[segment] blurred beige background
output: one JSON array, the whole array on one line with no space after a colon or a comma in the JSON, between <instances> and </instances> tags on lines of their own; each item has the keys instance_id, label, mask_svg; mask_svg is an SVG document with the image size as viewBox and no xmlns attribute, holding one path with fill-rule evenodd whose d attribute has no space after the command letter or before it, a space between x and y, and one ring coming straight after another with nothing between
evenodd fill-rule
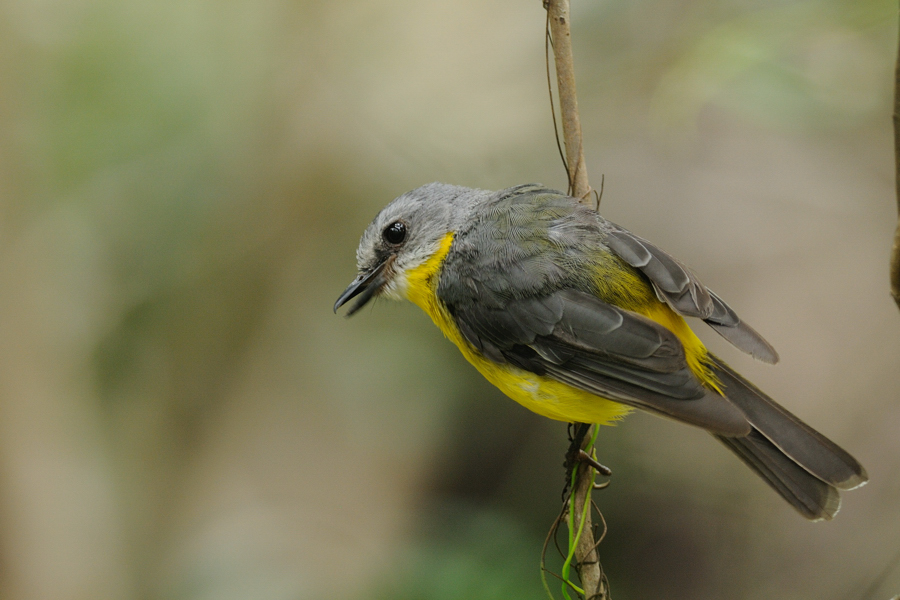
<instances>
[{"instance_id":1,"label":"blurred beige background","mask_svg":"<svg viewBox=\"0 0 900 600\"><path fill-rule=\"evenodd\" d=\"M559 507L566 426L537 418L489 387L415 307L381 302L349 321L331 314L332 303L353 276L357 237L377 210L398 194L432 180L493 189L530 181L565 186L549 115L543 57L544 14L539 0L289 2L281 0L0 0L0 598L18 600L203 600L544 598L537 571L541 543ZM776 368L753 363L703 328L700 336L752 380L858 457L870 471L871 484L846 496L842 513L831 523L808 524L717 443L703 433L640 414L602 432L598 449L615 482L597 498L611 529L601 548L615 598L861 599L900 548L900 315L887 293L887 259L896 213L890 119L897 4L886 0L573 0L576 65L591 181L606 175L603 213L683 259L777 347L783 359ZM868 599L900 594L898 565Z\"/></svg>"}]
</instances>

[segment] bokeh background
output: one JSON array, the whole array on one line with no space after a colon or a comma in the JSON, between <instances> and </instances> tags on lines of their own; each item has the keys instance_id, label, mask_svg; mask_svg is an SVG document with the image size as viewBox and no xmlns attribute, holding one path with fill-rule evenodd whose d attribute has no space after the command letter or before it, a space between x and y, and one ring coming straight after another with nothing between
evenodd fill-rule
<instances>
[{"instance_id":1,"label":"bokeh background","mask_svg":"<svg viewBox=\"0 0 900 600\"><path fill-rule=\"evenodd\" d=\"M531 181L565 187L549 113L544 66L544 13L538 0L383 1L221 0L0 0L0 598L18 600L540 599L539 550L560 505L566 425L539 419L490 388L414 306L380 302L350 320L332 315L332 303L354 275L357 237L379 208L407 189L436 180L492 189ZM600 550L615 598L863 599L900 594L900 567L888 568L900 548L900 317L888 294L887 261L896 212L890 116L898 5L892 0L573 0L574 44L588 166L595 188L606 174L602 212L681 258L777 347L783 360L776 368L754 363L700 327L710 346L785 405L854 453L869 469L871 484L846 495L842 513L831 523L808 524L708 435L642 414L600 432L599 455L614 470L613 485L597 497L610 528Z\"/></svg>"}]
</instances>

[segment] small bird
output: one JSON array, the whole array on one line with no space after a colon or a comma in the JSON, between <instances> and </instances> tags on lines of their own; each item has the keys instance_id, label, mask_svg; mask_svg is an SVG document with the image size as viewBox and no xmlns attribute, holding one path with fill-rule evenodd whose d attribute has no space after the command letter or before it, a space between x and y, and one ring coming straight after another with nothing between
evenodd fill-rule
<instances>
[{"instance_id":1,"label":"small bird","mask_svg":"<svg viewBox=\"0 0 900 600\"><path fill-rule=\"evenodd\" d=\"M604 218L572 197L533 183L494 192L432 182L398 197L381 211L363 233L357 252L358 275L336 301L334 311L356 297L348 317L376 296L409 300L420 307L486 379L526 408L553 420L611 425L636 408L706 429L738 456L808 520L830 520L840 509L840 490L850 490L867 482L866 471L852 456L783 408L707 350L683 317L698 317L740 350L770 364L778 362L776 350L680 262L647 241Z\"/></svg>"}]
</instances>

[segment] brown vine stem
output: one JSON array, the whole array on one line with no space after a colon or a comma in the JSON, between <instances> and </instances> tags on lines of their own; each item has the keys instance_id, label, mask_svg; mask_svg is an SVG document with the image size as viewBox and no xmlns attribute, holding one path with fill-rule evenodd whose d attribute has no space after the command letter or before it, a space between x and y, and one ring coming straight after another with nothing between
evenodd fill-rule
<instances>
[{"instance_id":1,"label":"brown vine stem","mask_svg":"<svg viewBox=\"0 0 900 600\"><path fill-rule=\"evenodd\" d=\"M576 92L573 54L571 40L569 0L544 0L544 6L547 11L554 56L568 175L569 187L568 193L588 204L591 193L583 150L583 144ZM591 465L579 461L576 467L576 477L569 503L569 511L574 517L574 531L582 530L575 550L576 568L587 600L607 600L608 590L599 559L599 553L595 546L590 507L585 511L585 504L589 504L594 477ZM591 435L585 435L586 444L590 443ZM585 450L590 456L591 448L586 446ZM586 515L582 524L581 516Z\"/></svg>"},{"instance_id":2,"label":"brown vine stem","mask_svg":"<svg viewBox=\"0 0 900 600\"><path fill-rule=\"evenodd\" d=\"M895 73L895 90L893 120L895 151L895 161L896 189L898 205L898 222L895 232L890 264L890 274L891 294L900 309L900 42L898 42L898 58Z\"/></svg>"},{"instance_id":3,"label":"brown vine stem","mask_svg":"<svg viewBox=\"0 0 900 600\"><path fill-rule=\"evenodd\" d=\"M584 158L582 136L576 92L573 55L571 41L569 0L545 0L544 5L548 12L553 46L564 141L568 166L569 194L584 201L588 199L591 191Z\"/></svg>"},{"instance_id":4,"label":"brown vine stem","mask_svg":"<svg viewBox=\"0 0 900 600\"><path fill-rule=\"evenodd\" d=\"M574 531L582 531L575 550L576 566L584 591L586 600L608 600L608 588L599 559L599 553L594 536L590 506L585 512L585 504L590 502L590 496L594 480L593 466L581 461L577 466L576 479L572 492L569 509L574 517ZM585 446L589 446L592 437L589 432L585 437ZM591 454L591 447L586 447L586 453ZM581 515L584 515L584 524L581 523Z\"/></svg>"}]
</instances>

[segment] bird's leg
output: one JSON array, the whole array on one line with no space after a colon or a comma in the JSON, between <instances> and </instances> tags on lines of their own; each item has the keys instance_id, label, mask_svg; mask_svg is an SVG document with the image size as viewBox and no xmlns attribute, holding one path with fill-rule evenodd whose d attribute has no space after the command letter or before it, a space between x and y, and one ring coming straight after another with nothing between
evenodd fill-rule
<instances>
[{"instance_id":1,"label":"bird's leg","mask_svg":"<svg viewBox=\"0 0 900 600\"><path fill-rule=\"evenodd\" d=\"M590 428L590 424L580 423L570 424L569 432L570 434L570 446L566 453L566 459L564 465L566 468L566 481L562 496L565 497L572 479L572 472L576 465L581 462L586 463L593 468L600 474L608 477L612 474L611 470L594 459L589 454L583 450L582 446L585 438ZM609 485L609 481L599 484L594 484L594 489L603 489ZM574 427L574 435L572 432L572 427Z\"/></svg>"},{"instance_id":2,"label":"bird's leg","mask_svg":"<svg viewBox=\"0 0 900 600\"><path fill-rule=\"evenodd\" d=\"M571 474L576 462L578 462L578 454L581 450L585 439L591 425L583 423L574 423L569 425L569 435L570 445L566 453L564 466L567 468L566 475L567 481L571 478ZM574 426L574 434L571 432Z\"/></svg>"}]
</instances>

